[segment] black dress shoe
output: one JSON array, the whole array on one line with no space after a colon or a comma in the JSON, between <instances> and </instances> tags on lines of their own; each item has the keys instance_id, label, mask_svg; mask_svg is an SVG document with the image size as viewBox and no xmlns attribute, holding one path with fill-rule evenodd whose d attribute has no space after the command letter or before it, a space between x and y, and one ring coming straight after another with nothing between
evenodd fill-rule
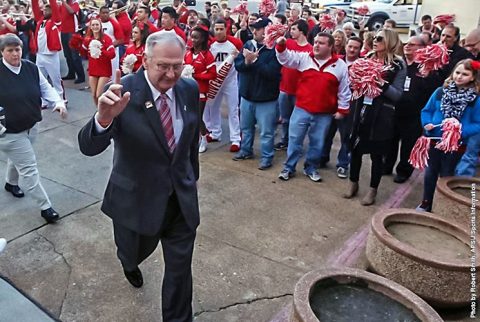
<instances>
[{"instance_id":1,"label":"black dress shoe","mask_svg":"<svg viewBox=\"0 0 480 322\"><path fill-rule=\"evenodd\" d=\"M47 208L49 209L43 210L41 211L41 215L47 222L48 223L52 223L56 222L60 218L57 212L52 208Z\"/></svg>"},{"instance_id":2,"label":"black dress shoe","mask_svg":"<svg viewBox=\"0 0 480 322\"><path fill-rule=\"evenodd\" d=\"M62 77L62 80L71 80L75 79L75 75L68 75L64 77Z\"/></svg>"},{"instance_id":3,"label":"black dress shoe","mask_svg":"<svg viewBox=\"0 0 480 322\"><path fill-rule=\"evenodd\" d=\"M133 271L128 271L124 270L124 272L125 276L131 285L137 288L139 288L143 286L143 277L141 272L139 268L138 267Z\"/></svg>"},{"instance_id":4,"label":"black dress shoe","mask_svg":"<svg viewBox=\"0 0 480 322\"><path fill-rule=\"evenodd\" d=\"M408 177L402 176L397 174L394 178L393 180L395 183L399 183L400 184L406 182L408 179Z\"/></svg>"},{"instance_id":5,"label":"black dress shoe","mask_svg":"<svg viewBox=\"0 0 480 322\"><path fill-rule=\"evenodd\" d=\"M12 185L8 183L6 183L4 189L9 192L15 197L20 198L24 197L24 193L23 192L19 187L18 185Z\"/></svg>"}]
</instances>

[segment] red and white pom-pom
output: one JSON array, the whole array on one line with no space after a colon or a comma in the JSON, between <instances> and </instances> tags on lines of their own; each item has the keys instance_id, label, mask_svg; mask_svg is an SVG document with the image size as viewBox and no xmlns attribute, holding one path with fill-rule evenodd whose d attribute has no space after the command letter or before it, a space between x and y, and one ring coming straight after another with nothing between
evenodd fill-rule
<instances>
[{"instance_id":1,"label":"red and white pom-pom","mask_svg":"<svg viewBox=\"0 0 480 322\"><path fill-rule=\"evenodd\" d=\"M427 76L430 72L434 70L438 70L449 63L449 53L448 49L445 45L441 44L433 44L422 49L418 49L415 53L414 61L419 64L419 74L423 76Z\"/></svg>"},{"instance_id":2,"label":"red and white pom-pom","mask_svg":"<svg viewBox=\"0 0 480 322\"><path fill-rule=\"evenodd\" d=\"M429 153L428 155L431 142L430 138L424 136L420 136L422 137L418 138L410 154L408 162L415 168L421 170L425 169L428 165Z\"/></svg>"},{"instance_id":3,"label":"red and white pom-pom","mask_svg":"<svg viewBox=\"0 0 480 322\"><path fill-rule=\"evenodd\" d=\"M455 118L446 118L442 124L442 137L441 141L436 144L435 147L436 148L445 152L445 153L450 152L454 152L458 150L461 137L462 127L461 123Z\"/></svg>"},{"instance_id":4,"label":"red and white pom-pom","mask_svg":"<svg viewBox=\"0 0 480 322\"><path fill-rule=\"evenodd\" d=\"M89 46L89 52L91 57L95 59L98 59L101 55L101 50L102 46L103 46L101 42L95 39L94 39L90 41Z\"/></svg>"},{"instance_id":5,"label":"red and white pom-pom","mask_svg":"<svg viewBox=\"0 0 480 322\"><path fill-rule=\"evenodd\" d=\"M184 65L184 68L182 72L181 77L188 78L192 79L195 71L193 66L188 64Z\"/></svg>"},{"instance_id":6,"label":"red and white pom-pom","mask_svg":"<svg viewBox=\"0 0 480 322\"><path fill-rule=\"evenodd\" d=\"M357 99L363 96L367 96L373 98L379 96L382 92L381 88L386 82L383 78L382 74L389 69L389 66L385 66L380 62L369 59L357 59L351 66L349 69L349 73L350 85L353 91L352 96L353 99Z\"/></svg>"},{"instance_id":7,"label":"red and white pom-pom","mask_svg":"<svg viewBox=\"0 0 480 322\"><path fill-rule=\"evenodd\" d=\"M336 25L335 18L328 14L321 14L320 16L319 23L321 30L321 31L325 32L332 31L335 29Z\"/></svg>"},{"instance_id":8,"label":"red and white pom-pom","mask_svg":"<svg viewBox=\"0 0 480 322\"><path fill-rule=\"evenodd\" d=\"M232 12L234 14L239 14L248 15L247 2L245 1L240 1L240 3L235 7L234 8Z\"/></svg>"},{"instance_id":9,"label":"red and white pom-pom","mask_svg":"<svg viewBox=\"0 0 480 322\"><path fill-rule=\"evenodd\" d=\"M288 29L288 26L280 24L270 24L272 25L268 25L265 29L265 38L264 42L267 48L271 49L274 48L276 40L280 37L285 35Z\"/></svg>"},{"instance_id":10,"label":"red and white pom-pom","mask_svg":"<svg viewBox=\"0 0 480 322\"><path fill-rule=\"evenodd\" d=\"M360 6L357 10L358 14L362 16L366 16L370 12L368 6L364 5L362 6Z\"/></svg>"},{"instance_id":11,"label":"red and white pom-pom","mask_svg":"<svg viewBox=\"0 0 480 322\"><path fill-rule=\"evenodd\" d=\"M135 63L137 60L137 58L135 54L128 54L130 55L126 55L124 59L122 64L121 69L124 74L129 74L133 72L133 68Z\"/></svg>"},{"instance_id":12,"label":"red and white pom-pom","mask_svg":"<svg viewBox=\"0 0 480 322\"><path fill-rule=\"evenodd\" d=\"M448 24L449 24L455 21L455 14L443 14L435 17L433 23L435 24L443 22L443 23Z\"/></svg>"},{"instance_id":13,"label":"red and white pom-pom","mask_svg":"<svg viewBox=\"0 0 480 322\"><path fill-rule=\"evenodd\" d=\"M266 17L270 16L272 14L276 11L276 7L275 2L274 0L262 0L259 6L259 11Z\"/></svg>"},{"instance_id":14,"label":"red and white pom-pom","mask_svg":"<svg viewBox=\"0 0 480 322\"><path fill-rule=\"evenodd\" d=\"M83 39L82 35L78 34L79 33L73 33L69 42L69 46L74 49L80 52L82 47Z\"/></svg>"}]
</instances>

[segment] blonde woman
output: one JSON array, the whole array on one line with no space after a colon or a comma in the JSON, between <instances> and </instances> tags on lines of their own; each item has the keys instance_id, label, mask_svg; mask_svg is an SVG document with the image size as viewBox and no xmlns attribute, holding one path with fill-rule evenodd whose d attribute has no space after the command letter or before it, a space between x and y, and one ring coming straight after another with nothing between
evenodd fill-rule
<instances>
[{"instance_id":1,"label":"blonde woman","mask_svg":"<svg viewBox=\"0 0 480 322\"><path fill-rule=\"evenodd\" d=\"M350 170L350 186L344 198L352 198L357 195L359 188L359 177L363 154L369 154L372 162L371 169L370 188L360 204L367 206L374 203L382 175L383 157L388 151L393 134L393 121L396 103L401 97L406 76L406 66L402 58L396 55L401 42L397 33L392 30L379 30L373 40L373 51L367 55L367 59L375 60L390 67L383 77L387 82L382 89L382 94L375 98L364 96L352 103L353 124L350 136L351 153Z\"/></svg>"}]
</instances>

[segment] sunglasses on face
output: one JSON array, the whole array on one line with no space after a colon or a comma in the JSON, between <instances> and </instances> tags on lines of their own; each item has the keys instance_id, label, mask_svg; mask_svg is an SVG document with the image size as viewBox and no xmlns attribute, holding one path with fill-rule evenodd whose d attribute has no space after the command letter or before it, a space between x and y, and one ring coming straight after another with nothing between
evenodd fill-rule
<instances>
[{"instance_id":1,"label":"sunglasses on face","mask_svg":"<svg viewBox=\"0 0 480 322\"><path fill-rule=\"evenodd\" d=\"M377 42L381 42L385 39L384 38L383 36L375 36L373 39L373 41Z\"/></svg>"}]
</instances>

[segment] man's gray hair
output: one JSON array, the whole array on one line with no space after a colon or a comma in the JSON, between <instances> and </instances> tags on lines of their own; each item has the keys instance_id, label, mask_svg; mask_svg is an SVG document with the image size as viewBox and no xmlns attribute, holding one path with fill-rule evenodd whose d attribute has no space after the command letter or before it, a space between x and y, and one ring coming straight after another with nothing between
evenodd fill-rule
<instances>
[{"instance_id":1,"label":"man's gray hair","mask_svg":"<svg viewBox=\"0 0 480 322\"><path fill-rule=\"evenodd\" d=\"M152 57L153 52L153 48L157 45L165 46L168 45L176 45L180 47L182 51L182 59L184 55L186 50L185 43L182 38L178 36L175 32L169 31L159 31L149 35L146 41L145 50L145 55L148 57Z\"/></svg>"},{"instance_id":2,"label":"man's gray hair","mask_svg":"<svg viewBox=\"0 0 480 322\"><path fill-rule=\"evenodd\" d=\"M3 51L6 47L11 46L18 46L23 47L23 44L20 38L16 35L12 33L7 33L7 34L0 36L0 51Z\"/></svg>"}]
</instances>

